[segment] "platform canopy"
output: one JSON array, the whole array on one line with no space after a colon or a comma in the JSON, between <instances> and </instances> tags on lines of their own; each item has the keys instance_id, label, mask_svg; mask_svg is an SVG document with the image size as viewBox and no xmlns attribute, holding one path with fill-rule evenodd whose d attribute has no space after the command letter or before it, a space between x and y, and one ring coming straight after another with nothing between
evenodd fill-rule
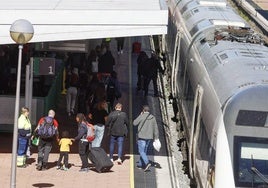
<instances>
[{"instance_id":1,"label":"platform canopy","mask_svg":"<svg viewBox=\"0 0 268 188\"><path fill-rule=\"evenodd\" d=\"M16 20L21 19L25 19L31 22L34 28L34 36L30 42L45 42L54 41L77 40L90 39L125 36L138 36L151 35L166 34L167 30L168 15L168 11L166 7L166 0L9 0L0 2L0 44L9 44L14 43L10 37L9 30L12 23Z\"/></svg>"}]
</instances>

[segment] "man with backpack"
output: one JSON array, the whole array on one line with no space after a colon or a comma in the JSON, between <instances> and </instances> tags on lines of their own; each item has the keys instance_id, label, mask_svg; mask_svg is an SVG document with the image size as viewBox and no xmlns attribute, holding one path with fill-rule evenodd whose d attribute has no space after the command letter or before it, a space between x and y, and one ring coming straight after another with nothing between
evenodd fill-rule
<instances>
[{"instance_id":1,"label":"man with backpack","mask_svg":"<svg viewBox=\"0 0 268 188\"><path fill-rule=\"evenodd\" d=\"M38 155L37 163L38 162L36 169L40 171L40 170L44 169L48 169L48 166L47 166L49 154L52 148L52 144L54 140L55 136L58 142L59 141L58 124L57 120L54 119L55 115L55 111L53 110L49 110L48 115L49 116L42 117L39 121L37 126L34 132L34 134L39 136Z\"/></svg>"},{"instance_id":2,"label":"man with backpack","mask_svg":"<svg viewBox=\"0 0 268 188\"><path fill-rule=\"evenodd\" d=\"M113 107L115 99L117 99L117 101L120 97L121 99L121 92L120 85L117 78L117 74L114 70L111 74L111 77L109 78L106 91L107 101L108 102L110 103L110 108L113 109Z\"/></svg>"}]
</instances>

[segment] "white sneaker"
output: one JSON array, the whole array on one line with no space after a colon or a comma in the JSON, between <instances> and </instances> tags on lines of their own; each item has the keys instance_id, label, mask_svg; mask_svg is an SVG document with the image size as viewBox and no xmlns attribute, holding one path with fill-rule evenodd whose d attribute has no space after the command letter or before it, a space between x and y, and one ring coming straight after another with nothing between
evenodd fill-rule
<instances>
[{"instance_id":1,"label":"white sneaker","mask_svg":"<svg viewBox=\"0 0 268 188\"><path fill-rule=\"evenodd\" d=\"M117 160L118 165L121 165L122 163L122 161L119 157Z\"/></svg>"},{"instance_id":2,"label":"white sneaker","mask_svg":"<svg viewBox=\"0 0 268 188\"><path fill-rule=\"evenodd\" d=\"M110 159L112 163L113 161L114 163L113 159Z\"/></svg>"}]
</instances>

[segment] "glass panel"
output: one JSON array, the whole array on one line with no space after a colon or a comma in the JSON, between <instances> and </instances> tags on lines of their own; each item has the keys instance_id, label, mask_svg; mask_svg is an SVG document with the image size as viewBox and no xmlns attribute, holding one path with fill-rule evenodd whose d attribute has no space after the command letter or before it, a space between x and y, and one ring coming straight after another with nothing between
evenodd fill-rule
<instances>
[{"instance_id":1,"label":"glass panel","mask_svg":"<svg viewBox=\"0 0 268 188\"><path fill-rule=\"evenodd\" d=\"M236 186L250 186L254 185L254 187L261 185L266 185L264 179L268 177L268 139L253 138L247 137L235 137L234 146L234 152L235 178ZM252 170L257 169L254 171Z\"/></svg>"},{"instance_id":2,"label":"glass panel","mask_svg":"<svg viewBox=\"0 0 268 188\"><path fill-rule=\"evenodd\" d=\"M264 127L265 125L268 113L268 112L262 111L256 111L244 110L240 110L237 117L236 121L236 125L251 126L257 126Z\"/></svg>"}]
</instances>

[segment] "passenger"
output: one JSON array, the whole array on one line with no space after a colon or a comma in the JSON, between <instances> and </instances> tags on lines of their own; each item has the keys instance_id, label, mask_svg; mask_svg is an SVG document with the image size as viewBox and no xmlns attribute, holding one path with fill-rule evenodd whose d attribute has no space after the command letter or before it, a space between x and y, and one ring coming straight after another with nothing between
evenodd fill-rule
<instances>
[{"instance_id":1,"label":"passenger","mask_svg":"<svg viewBox=\"0 0 268 188\"><path fill-rule=\"evenodd\" d=\"M152 52L151 54L151 58L147 61L142 64L142 68L141 68L143 72L142 73L145 79L144 82L144 96L147 96L148 94L148 88L151 80L153 81L154 95L154 97L158 97L158 93L157 82L158 71L162 72L163 73L164 71L161 66L160 62L155 53L156 52Z\"/></svg>"},{"instance_id":2,"label":"passenger","mask_svg":"<svg viewBox=\"0 0 268 188\"><path fill-rule=\"evenodd\" d=\"M76 102L77 95L79 84L79 72L78 68L73 68L72 72L68 79L67 80L67 85L66 83L67 89L66 101L67 105L66 109L67 111L69 117L70 115L75 113L74 110Z\"/></svg>"},{"instance_id":3,"label":"passenger","mask_svg":"<svg viewBox=\"0 0 268 188\"><path fill-rule=\"evenodd\" d=\"M118 37L120 38L116 38L117 43L117 47L118 55L121 54L123 54L124 41L124 37Z\"/></svg>"},{"instance_id":4,"label":"passenger","mask_svg":"<svg viewBox=\"0 0 268 188\"><path fill-rule=\"evenodd\" d=\"M76 120L78 124L78 134L74 139L75 141L79 141L79 150L78 148L79 155L82 163L81 170L80 168L79 172L87 172L89 171L89 167L88 158L89 148L91 148L91 143L86 139L87 133L87 124L86 119L84 115L85 114L79 113L76 116Z\"/></svg>"},{"instance_id":5,"label":"passenger","mask_svg":"<svg viewBox=\"0 0 268 188\"><path fill-rule=\"evenodd\" d=\"M52 148L52 144L54 140L55 137L57 141L59 141L58 126L59 125L57 121L54 117L55 117L55 111L53 110L49 110L48 115L48 116L43 117L39 120L38 125L35 130L34 133L34 135L38 135L40 138L38 148L38 155L37 164L38 162L36 169L40 171L40 170L44 169L44 170L48 169L47 163L48 163L49 154ZM50 126L51 128L51 129L49 128Z\"/></svg>"},{"instance_id":6,"label":"passenger","mask_svg":"<svg viewBox=\"0 0 268 188\"><path fill-rule=\"evenodd\" d=\"M113 69L113 67L115 64L115 60L110 50L108 48L107 51L100 57L98 65L98 72L101 73L112 73Z\"/></svg>"},{"instance_id":7,"label":"passenger","mask_svg":"<svg viewBox=\"0 0 268 188\"><path fill-rule=\"evenodd\" d=\"M62 137L59 142L60 148L60 154L59 158L57 162L57 166L56 168L57 170L60 169L67 171L68 169L68 162L70 149L70 145L72 145L72 141L75 139L70 139L69 136L69 132L67 131L63 131L62 133ZM64 164L62 167L61 162L63 158L64 162Z\"/></svg>"},{"instance_id":8,"label":"passenger","mask_svg":"<svg viewBox=\"0 0 268 188\"><path fill-rule=\"evenodd\" d=\"M92 142L92 147L100 147L103 137L105 128L105 124L107 120L108 114L106 110L107 106L107 105L106 101L102 101L97 104L97 105L91 112L88 116L95 128L95 138Z\"/></svg>"},{"instance_id":9,"label":"passenger","mask_svg":"<svg viewBox=\"0 0 268 188\"><path fill-rule=\"evenodd\" d=\"M31 137L31 131L32 127L31 123L29 119L29 109L26 107L22 107L21 110L21 114L18 120L18 147L17 154L18 152L17 161L17 166L20 167L26 167L26 155L29 145L29 140Z\"/></svg>"},{"instance_id":10,"label":"passenger","mask_svg":"<svg viewBox=\"0 0 268 188\"><path fill-rule=\"evenodd\" d=\"M140 89L144 89L144 79L142 75L142 63L143 63L149 59L148 55L145 53L147 52L141 51L137 59L137 66L138 64L137 71L138 80L137 83L137 91L142 90Z\"/></svg>"},{"instance_id":11,"label":"passenger","mask_svg":"<svg viewBox=\"0 0 268 188\"><path fill-rule=\"evenodd\" d=\"M97 74L98 72L98 57L96 51L97 50L91 50L89 55L88 58L88 65L87 69L89 73Z\"/></svg>"},{"instance_id":12,"label":"passenger","mask_svg":"<svg viewBox=\"0 0 268 188\"><path fill-rule=\"evenodd\" d=\"M118 164L122 164L123 150L124 138L127 137L128 132L128 128L129 124L127 114L124 112L122 112L122 104L118 103L117 103L115 107L115 111L111 112L108 117L107 123L106 124L109 128L110 142L109 151L110 149L110 154L109 154L111 161L113 161L113 157L115 142L117 142L118 152L118 157L117 162Z\"/></svg>"},{"instance_id":13,"label":"passenger","mask_svg":"<svg viewBox=\"0 0 268 188\"><path fill-rule=\"evenodd\" d=\"M89 84L89 87L87 92L87 96L88 112L90 113L94 107L96 103L96 92L99 85L100 84L96 74L94 74Z\"/></svg>"},{"instance_id":14,"label":"passenger","mask_svg":"<svg viewBox=\"0 0 268 188\"><path fill-rule=\"evenodd\" d=\"M121 90L120 85L117 78L117 74L114 70L111 74L111 77L109 78L106 90L107 102L111 103L110 104L110 108L113 109L115 99L117 99L117 101L120 97L121 99Z\"/></svg>"},{"instance_id":15,"label":"passenger","mask_svg":"<svg viewBox=\"0 0 268 188\"><path fill-rule=\"evenodd\" d=\"M86 105L87 98L87 94L89 85L88 80L88 74L85 72L87 71L81 70L79 76L79 92L77 94L77 104L78 102L77 108L79 113L85 113L83 114L87 113L87 103Z\"/></svg>"},{"instance_id":16,"label":"passenger","mask_svg":"<svg viewBox=\"0 0 268 188\"><path fill-rule=\"evenodd\" d=\"M144 105L141 113L133 122L133 126L138 126L137 133L137 138L138 150L140 157L139 161L138 162L137 168L142 169L143 167L144 171L148 171L151 165L151 164L148 158L147 153L153 139L158 139L159 137L159 133L157 124L156 119L149 111L149 106L145 105Z\"/></svg>"}]
</instances>

